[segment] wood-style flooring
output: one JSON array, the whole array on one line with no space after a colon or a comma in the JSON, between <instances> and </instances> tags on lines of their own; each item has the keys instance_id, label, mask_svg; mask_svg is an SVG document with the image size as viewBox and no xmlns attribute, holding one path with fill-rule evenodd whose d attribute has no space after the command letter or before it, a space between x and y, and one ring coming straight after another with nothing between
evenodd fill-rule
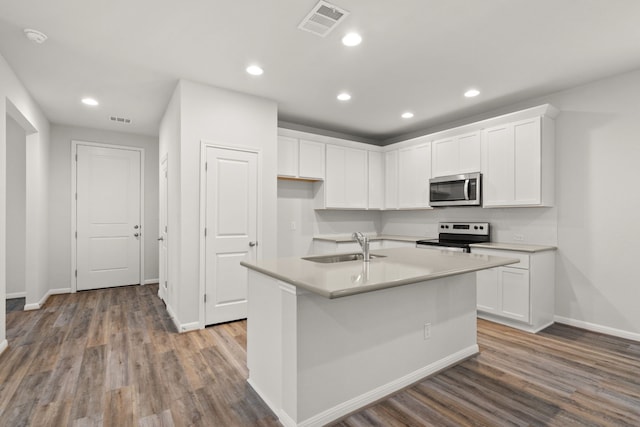
<instances>
[{"instance_id":1,"label":"wood-style flooring","mask_svg":"<svg viewBox=\"0 0 640 427\"><path fill-rule=\"evenodd\" d=\"M280 426L274 415L246 383L246 321L236 322L178 335L157 294L157 284L51 296L42 310L7 314L9 348L0 356L0 426ZM342 426L640 426L640 343L594 333L562 325L555 325L538 334L533 335L484 321L478 321L481 354L333 424Z\"/></svg>"}]
</instances>

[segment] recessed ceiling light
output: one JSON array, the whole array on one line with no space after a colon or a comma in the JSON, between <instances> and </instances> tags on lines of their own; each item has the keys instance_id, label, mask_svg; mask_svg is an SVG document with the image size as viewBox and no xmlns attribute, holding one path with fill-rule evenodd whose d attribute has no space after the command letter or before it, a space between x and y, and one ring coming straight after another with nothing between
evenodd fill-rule
<instances>
[{"instance_id":1,"label":"recessed ceiling light","mask_svg":"<svg viewBox=\"0 0 640 427\"><path fill-rule=\"evenodd\" d=\"M250 75L258 76L263 74L264 70L260 67L256 65L250 65L250 66L246 68L247 73L252 74Z\"/></svg>"},{"instance_id":2,"label":"recessed ceiling light","mask_svg":"<svg viewBox=\"0 0 640 427\"><path fill-rule=\"evenodd\" d=\"M24 33L27 38L31 41L35 43L40 44L44 43L48 38L48 36L41 32L37 30L33 29L24 29Z\"/></svg>"},{"instance_id":3,"label":"recessed ceiling light","mask_svg":"<svg viewBox=\"0 0 640 427\"><path fill-rule=\"evenodd\" d=\"M89 106L95 106L99 105L99 103L96 99L88 97L81 99L81 101L82 103Z\"/></svg>"},{"instance_id":4,"label":"recessed ceiling light","mask_svg":"<svg viewBox=\"0 0 640 427\"><path fill-rule=\"evenodd\" d=\"M470 89L464 93L464 96L468 98L470 98L478 96L480 93L480 91L476 89Z\"/></svg>"},{"instance_id":5,"label":"recessed ceiling light","mask_svg":"<svg viewBox=\"0 0 640 427\"><path fill-rule=\"evenodd\" d=\"M406 112L402 114L401 117L405 119L409 119L414 117L414 114L411 112Z\"/></svg>"},{"instance_id":6,"label":"recessed ceiling light","mask_svg":"<svg viewBox=\"0 0 640 427\"><path fill-rule=\"evenodd\" d=\"M355 46L359 45L362 41L362 38L358 33L352 32L347 34L342 38L342 43L346 46Z\"/></svg>"},{"instance_id":7,"label":"recessed ceiling light","mask_svg":"<svg viewBox=\"0 0 640 427\"><path fill-rule=\"evenodd\" d=\"M347 101L351 99L351 95L345 92L344 92L337 95L337 99L341 101Z\"/></svg>"}]
</instances>

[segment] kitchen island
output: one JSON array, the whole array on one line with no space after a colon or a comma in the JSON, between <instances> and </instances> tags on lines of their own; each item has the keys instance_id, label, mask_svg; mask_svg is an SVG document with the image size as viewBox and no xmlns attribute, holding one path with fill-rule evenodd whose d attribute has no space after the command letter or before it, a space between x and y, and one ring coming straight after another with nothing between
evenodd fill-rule
<instances>
[{"instance_id":1,"label":"kitchen island","mask_svg":"<svg viewBox=\"0 0 640 427\"><path fill-rule=\"evenodd\" d=\"M400 248L373 251L370 263L359 260L327 263L327 259L289 258L242 263L249 271L247 343L247 361L250 384L286 426L318 426L326 424L434 373L451 366L477 353L476 324L476 271L516 263L516 259L424 249Z\"/></svg>"}]
</instances>

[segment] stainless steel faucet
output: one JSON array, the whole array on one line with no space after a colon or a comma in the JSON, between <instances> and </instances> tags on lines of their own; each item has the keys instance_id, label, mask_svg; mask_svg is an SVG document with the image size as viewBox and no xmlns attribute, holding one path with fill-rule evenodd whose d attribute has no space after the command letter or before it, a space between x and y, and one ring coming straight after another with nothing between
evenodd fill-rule
<instances>
[{"instance_id":1,"label":"stainless steel faucet","mask_svg":"<svg viewBox=\"0 0 640 427\"><path fill-rule=\"evenodd\" d=\"M352 236L359 244L362 249L363 255L363 260L364 262L368 262L370 261L369 238L366 236L361 232L353 232Z\"/></svg>"}]
</instances>

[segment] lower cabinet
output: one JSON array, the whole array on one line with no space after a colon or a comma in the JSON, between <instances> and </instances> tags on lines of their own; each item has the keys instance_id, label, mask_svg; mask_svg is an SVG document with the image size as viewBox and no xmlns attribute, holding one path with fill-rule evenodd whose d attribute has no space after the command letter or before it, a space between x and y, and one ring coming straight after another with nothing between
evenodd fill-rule
<instances>
[{"instance_id":1,"label":"lower cabinet","mask_svg":"<svg viewBox=\"0 0 640 427\"><path fill-rule=\"evenodd\" d=\"M476 248L472 248L472 253L520 259L518 263L506 266L483 270L476 273L477 285L477 308L479 317L505 324L530 332L537 332L553 323L555 298L554 299L555 288L554 284L555 276L555 256L553 251L535 252L530 253L513 251Z\"/></svg>"}]
</instances>

